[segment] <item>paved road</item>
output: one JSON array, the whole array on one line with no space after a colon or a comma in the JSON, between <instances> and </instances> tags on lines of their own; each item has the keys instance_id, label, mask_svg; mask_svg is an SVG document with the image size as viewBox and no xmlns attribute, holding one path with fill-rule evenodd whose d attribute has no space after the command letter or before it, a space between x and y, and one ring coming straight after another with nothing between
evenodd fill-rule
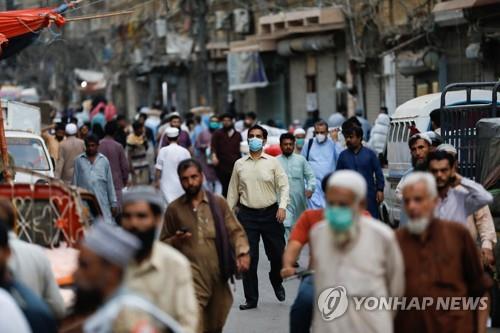
<instances>
[{"instance_id":1,"label":"paved road","mask_svg":"<svg viewBox=\"0 0 500 333\"><path fill-rule=\"evenodd\" d=\"M239 310L239 305L245 302L242 281L236 281L236 290L234 293L234 302L223 333L260 333L264 332L281 333L288 333L288 323L289 309L295 298L299 284L299 280L292 280L284 283L286 294L286 301L281 303L276 299L273 289L269 282L268 273L270 269L270 265L261 242L258 272L259 280L259 289L260 299L257 309L242 311ZM305 268L307 261L307 250L300 259L301 266Z\"/></svg>"},{"instance_id":2,"label":"paved road","mask_svg":"<svg viewBox=\"0 0 500 333\"><path fill-rule=\"evenodd\" d=\"M285 302L279 303L276 298L268 278L268 274L270 267L261 242L258 276L259 274L259 283L260 301L257 309L242 311L237 307L245 301L241 280L236 282L236 291L233 290L234 294L234 302L223 333L261 333L265 332L280 333L289 333L288 323L289 309L295 298L297 292L299 280L292 280L284 283L287 297ZM299 261L302 267L306 267L308 259L308 252L306 247ZM500 333L500 329L489 328L487 333Z\"/></svg>"}]
</instances>

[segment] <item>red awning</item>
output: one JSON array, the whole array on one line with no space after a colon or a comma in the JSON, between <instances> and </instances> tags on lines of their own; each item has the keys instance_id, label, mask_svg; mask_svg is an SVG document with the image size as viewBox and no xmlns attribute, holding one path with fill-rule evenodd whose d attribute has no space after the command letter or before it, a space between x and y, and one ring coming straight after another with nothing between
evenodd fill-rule
<instances>
[{"instance_id":1,"label":"red awning","mask_svg":"<svg viewBox=\"0 0 500 333\"><path fill-rule=\"evenodd\" d=\"M60 27L66 22L62 15L55 13L53 8L40 8L38 9L16 10L14 11L0 12L0 44L3 39L8 39L30 33L34 33L48 26L53 22Z\"/></svg>"}]
</instances>

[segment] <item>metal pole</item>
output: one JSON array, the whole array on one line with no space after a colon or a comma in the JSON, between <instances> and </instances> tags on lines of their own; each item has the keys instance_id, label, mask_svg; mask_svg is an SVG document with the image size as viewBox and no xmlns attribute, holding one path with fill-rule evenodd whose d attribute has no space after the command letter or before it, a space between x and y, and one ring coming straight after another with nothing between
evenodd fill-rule
<instances>
[{"instance_id":1,"label":"metal pole","mask_svg":"<svg viewBox=\"0 0 500 333\"><path fill-rule=\"evenodd\" d=\"M2 155L2 159L4 167L4 179L6 183L7 183L11 182L12 178L12 176L9 169L10 167L9 162L9 158L7 144L5 135L4 124L3 110L1 108L0 110L0 151Z\"/></svg>"},{"instance_id":2,"label":"metal pole","mask_svg":"<svg viewBox=\"0 0 500 333\"><path fill-rule=\"evenodd\" d=\"M208 58L208 54L206 46L207 42L207 28L206 15L208 10L206 0L197 0L196 13L198 24L198 32L197 39L199 50L198 66L199 79L197 83L197 90L198 98L197 103L200 105L205 105L208 101L208 70L207 66Z\"/></svg>"}]
</instances>

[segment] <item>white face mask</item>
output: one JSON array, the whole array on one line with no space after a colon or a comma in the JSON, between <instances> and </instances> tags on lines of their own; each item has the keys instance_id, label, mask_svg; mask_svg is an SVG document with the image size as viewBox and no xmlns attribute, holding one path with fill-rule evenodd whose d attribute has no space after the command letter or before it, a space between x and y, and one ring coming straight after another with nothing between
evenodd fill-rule
<instances>
[{"instance_id":1,"label":"white face mask","mask_svg":"<svg viewBox=\"0 0 500 333\"><path fill-rule=\"evenodd\" d=\"M426 217L422 217L422 218L413 219L409 219L408 223L404 226L411 234L418 235L422 234L427 228L430 222L430 219Z\"/></svg>"},{"instance_id":2,"label":"white face mask","mask_svg":"<svg viewBox=\"0 0 500 333\"><path fill-rule=\"evenodd\" d=\"M327 138L326 135L322 134L318 134L317 133L316 138L319 143L321 143L325 142Z\"/></svg>"}]
</instances>

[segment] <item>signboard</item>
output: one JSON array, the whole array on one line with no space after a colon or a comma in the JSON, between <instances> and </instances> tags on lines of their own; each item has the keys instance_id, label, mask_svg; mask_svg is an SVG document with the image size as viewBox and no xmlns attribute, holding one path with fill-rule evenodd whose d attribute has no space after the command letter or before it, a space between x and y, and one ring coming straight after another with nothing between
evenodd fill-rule
<instances>
[{"instance_id":1,"label":"signboard","mask_svg":"<svg viewBox=\"0 0 500 333\"><path fill-rule=\"evenodd\" d=\"M37 107L18 102L9 101L7 105L6 125L6 129L13 129L27 131L34 133L34 134L41 135L41 116L40 109Z\"/></svg>"},{"instance_id":2,"label":"signboard","mask_svg":"<svg viewBox=\"0 0 500 333\"><path fill-rule=\"evenodd\" d=\"M232 52L228 54L227 59L229 86L229 90L232 91L251 89L261 87L265 87L269 84L262 61L258 52Z\"/></svg>"}]
</instances>

